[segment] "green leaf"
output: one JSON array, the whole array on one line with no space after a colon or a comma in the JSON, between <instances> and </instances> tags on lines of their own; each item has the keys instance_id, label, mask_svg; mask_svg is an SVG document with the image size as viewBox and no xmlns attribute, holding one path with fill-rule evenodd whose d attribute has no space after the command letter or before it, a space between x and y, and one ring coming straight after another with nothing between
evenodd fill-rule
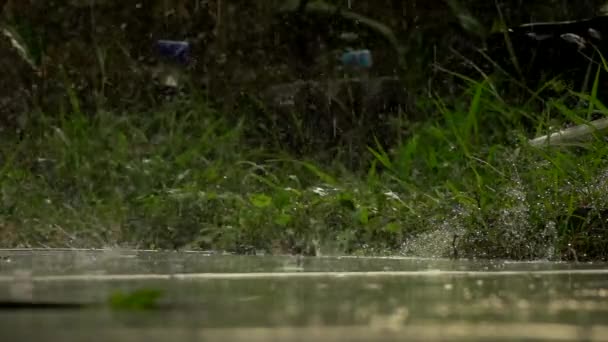
<instances>
[{"instance_id":1,"label":"green leaf","mask_svg":"<svg viewBox=\"0 0 608 342\"><path fill-rule=\"evenodd\" d=\"M163 296L163 291L152 289L142 289L129 294L126 294L122 292L117 292L111 295L109 302L111 308L118 310L149 310L158 308L158 300Z\"/></svg>"},{"instance_id":2,"label":"green leaf","mask_svg":"<svg viewBox=\"0 0 608 342\"><path fill-rule=\"evenodd\" d=\"M292 159L277 159L274 161L283 161L303 166L306 169L327 184L334 185L338 183L336 179L313 164L309 162Z\"/></svg>"},{"instance_id":3,"label":"green leaf","mask_svg":"<svg viewBox=\"0 0 608 342\"><path fill-rule=\"evenodd\" d=\"M391 233L398 233L401 231L401 227L396 223L394 222L390 222L392 223L388 223L384 228L384 231Z\"/></svg>"},{"instance_id":4,"label":"green leaf","mask_svg":"<svg viewBox=\"0 0 608 342\"><path fill-rule=\"evenodd\" d=\"M358 219L361 224L366 225L369 223L369 212L367 208L366 207L362 207L358 212Z\"/></svg>"},{"instance_id":5,"label":"green leaf","mask_svg":"<svg viewBox=\"0 0 608 342\"><path fill-rule=\"evenodd\" d=\"M466 135L470 140L471 134L476 143L478 137L479 130L478 125L479 120L478 115L480 113L482 96L485 88L485 81L476 85L475 93L471 101L467 118L466 123L467 128Z\"/></svg>"},{"instance_id":6,"label":"green leaf","mask_svg":"<svg viewBox=\"0 0 608 342\"><path fill-rule=\"evenodd\" d=\"M282 227L284 227L288 225L292 220L292 216L288 214L284 213L281 213L274 219L274 223Z\"/></svg>"},{"instance_id":7,"label":"green leaf","mask_svg":"<svg viewBox=\"0 0 608 342\"><path fill-rule=\"evenodd\" d=\"M265 208L271 205L272 203L272 198L264 194L256 194L249 197L250 201L255 207L260 208Z\"/></svg>"},{"instance_id":8,"label":"green leaf","mask_svg":"<svg viewBox=\"0 0 608 342\"><path fill-rule=\"evenodd\" d=\"M310 163L301 161L302 162L297 162L302 165L307 169L314 174L324 182L328 184L333 185L337 184L337 182L333 177L328 174L324 172L314 165Z\"/></svg>"},{"instance_id":9,"label":"green leaf","mask_svg":"<svg viewBox=\"0 0 608 342\"><path fill-rule=\"evenodd\" d=\"M377 138L378 137L374 137L375 142L376 146L376 149L373 148L368 146L368 151L374 156L377 161L381 163L384 167L394 172L395 172L394 166L392 162L390 157Z\"/></svg>"},{"instance_id":10,"label":"green leaf","mask_svg":"<svg viewBox=\"0 0 608 342\"><path fill-rule=\"evenodd\" d=\"M601 66L598 66L597 69L595 76L594 81L590 95L592 99L597 99L598 89L599 87L601 70L602 70ZM591 120L592 115L595 108L594 105L594 101L589 101L587 116L587 120Z\"/></svg>"},{"instance_id":11,"label":"green leaf","mask_svg":"<svg viewBox=\"0 0 608 342\"><path fill-rule=\"evenodd\" d=\"M342 195L339 199L339 203L342 207L352 211L355 211L356 209L356 205L354 201L350 196Z\"/></svg>"}]
</instances>

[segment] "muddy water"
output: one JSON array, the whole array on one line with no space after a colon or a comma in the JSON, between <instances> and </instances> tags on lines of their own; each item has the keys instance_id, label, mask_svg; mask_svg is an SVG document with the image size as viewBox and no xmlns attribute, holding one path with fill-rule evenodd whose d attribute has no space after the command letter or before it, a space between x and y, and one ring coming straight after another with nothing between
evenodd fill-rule
<instances>
[{"instance_id":1,"label":"muddy water","mask_svg":"<svg viewBox=\"0 0 608 342\"><path fill-rule=\"evenodd\" d=\"M0 341L109 341L404 341L608 341L608 267L603 264L575 264L540 262L527 263L386 258L319 258L216 255L203 253L124 251L46 251L0 250ZM109 298L118 292L129 294L143 289L161 292L156 309L135 311L108 305Z\"/></svg>"}]
</instances>

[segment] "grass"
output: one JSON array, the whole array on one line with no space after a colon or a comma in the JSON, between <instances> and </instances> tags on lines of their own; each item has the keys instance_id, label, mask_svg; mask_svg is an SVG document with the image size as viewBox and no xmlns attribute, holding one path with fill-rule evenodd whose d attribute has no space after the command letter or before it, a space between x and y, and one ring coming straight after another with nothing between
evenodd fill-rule
<instances>
[{"instance_id":1,"label":"grass","mask_svg":"<svg viewBox=\"0 0 608 342\"><path fill-rule=\"evenodd\" d=\"M466 86L459 98L417 98L423 120L415 123L405 112L390 116L395 124L382 123L377 113L352 114L342 136L326 137L335 128L311 112L279 117L254 98L240 99L241 108L233 113L220 112L202 96L180 97L163 105L137 112L115 109L90 113L91 106L105 107L104 97L124 97L121 90L105 87L112 78L116 87L127 74L114 78L108 71L123 73L122 62L96 37L91 47L95 58L83 64L97 64L90 90L97 102L92 106L69 89L63 110L30 112L20 133L0 129L0 247L124 247L170 249L212 249L238 253L368 254L399 254L416 256L527 259L605 260L608 256L608 231L605 226L608 215L608 145L589 122L607 116L608 110L599 100L600 76L608 70L608 65L599 52L602 64L587 71L592 85L585 93L576 93L559 79L550 80L536 91L525 88L512 44L507 34L505 44L519 77L504 81L482 73L482 82L443 69ZM47 42L29 29L33 25L15 23L3 33L33 70L44 67ZM527 139L559 131L567 124L590 126L565 137L559 146L532 146ZM347 11L345 19L356 19L388 41L400 56L404 53L388 26ZM464 29L482 35L481 24L458 3L448 1ZM428 67L423 48L410 48L412 71ZM516 88L519 95L515 100L498 89ZM403 78L424 79L425 72L407 72ZM428 40L409 37L406 47ZM327 12L327 4L309 8L314 12ZM567 140L583 130L586 140ZM497 7L500 27L506 27L505 18ZM64 73L64 84L75 83Z\"/></svg>"},{"instance_id":2,"label":"grass","mask_svg":"<svg viewBox=\"0 0 608 342\"><path fill-rule=\"evenodd\" d=\"M456 100L429 98L429 120L418 124L414 133L389 146L359 134L360 144L366 147L350 154L338 145L335 154L367 166L353 169L340 162L319 159L314 153L294 157L280 138L259 133L258 124L248 113L219 113L199 97L181 98L146 112L100 111L94 115L83 113L75 94L70 94L67 109L58 113L33 112L23 135L2 132L0 179L0 247L100 247L115 246L169 249L212 249L240 253L368 254L399 254L419 256L598 260L608 258L608 235L604 224L608 207L608 145L599 135L570 147L537 148L528 144L529 130L539 135L551 132L554 122L586 123L594 116L607 116L608 110L597 100L598 76L590 94L566 92L563 96L541 101L536 96L520 105L505 102L490 79L480 83L468 79L469 88ZM292 141L313 141L312 130L290 132ZM572 98L587 100L588 106L571 107Z\"/></svg>"}]
</instances>

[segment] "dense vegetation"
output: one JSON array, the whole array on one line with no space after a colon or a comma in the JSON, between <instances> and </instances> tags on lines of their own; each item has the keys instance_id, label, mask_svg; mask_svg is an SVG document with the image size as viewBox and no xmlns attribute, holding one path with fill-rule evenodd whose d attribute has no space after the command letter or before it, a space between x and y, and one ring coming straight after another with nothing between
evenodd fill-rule
<instances>
[{"instance_id":1,"label":"dense vegetation","mask_svg":"<svg viewBox=\"0 0 608 342\"><path fill-rule=\"evenodd\" d=\"M479 57L476 48L481 48L504 27L534 20L575 19L596 14L601 2L579 1L576 7L556 6L556 1L506 2L468 1L352 1L352 8L334 12L344 3L313 1L299 13L298 1L228 2L176 0L139 4L108 0L95 3L72 1L63 4L16 1L0 2L2 31L0 69L7 76L0 80L0 247L115 247L211 249L242 253L400 254L421 256L596 260L608 258L608 143L596 132L565 146L531 146L528 139L607 116L608 110L602 103L602 77L607 70L598 52L587 64L575 66L586 83L554 72L561 70L556 60L545 62L554 68L527 80ZM156 60L153 44L156 39L185 39L194 42L193 61L186 67ZM372 49L376 65L370 70L347 70L331 57L349 47ZM313 80L321 84L355 78L360 81L338 85L332 101L324 102L332 87L290 89L296 80ZM178 89L162 86L162 76L168 73L182 81ZM277 107L275 99L292 91L293 105ZM360 40L343 43L335 32L355 32Z\"/></svg>"}]
</instances>

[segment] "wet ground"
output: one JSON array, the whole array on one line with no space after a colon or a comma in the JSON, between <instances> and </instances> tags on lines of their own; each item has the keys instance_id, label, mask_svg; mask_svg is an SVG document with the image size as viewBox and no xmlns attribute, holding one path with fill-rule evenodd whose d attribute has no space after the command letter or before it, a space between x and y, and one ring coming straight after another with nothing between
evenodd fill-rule
<instances>
[{"instance_id":1,"label":"wet ground","mask_svg":"<svg viewBox=\"0 0 608 342\"><path fill-rule=\"evenodd\" d=\"M604 264L576 264L541 262L528 263L389 258L319 258L216 255L200 253L114 251L50 251L0 250L0 341L266 341L608 341L608 267ZM119 293L126 297L142 291L154 292L159 296L150 309L138 310L112 301Z\"/></svg>"}]
</instances>

